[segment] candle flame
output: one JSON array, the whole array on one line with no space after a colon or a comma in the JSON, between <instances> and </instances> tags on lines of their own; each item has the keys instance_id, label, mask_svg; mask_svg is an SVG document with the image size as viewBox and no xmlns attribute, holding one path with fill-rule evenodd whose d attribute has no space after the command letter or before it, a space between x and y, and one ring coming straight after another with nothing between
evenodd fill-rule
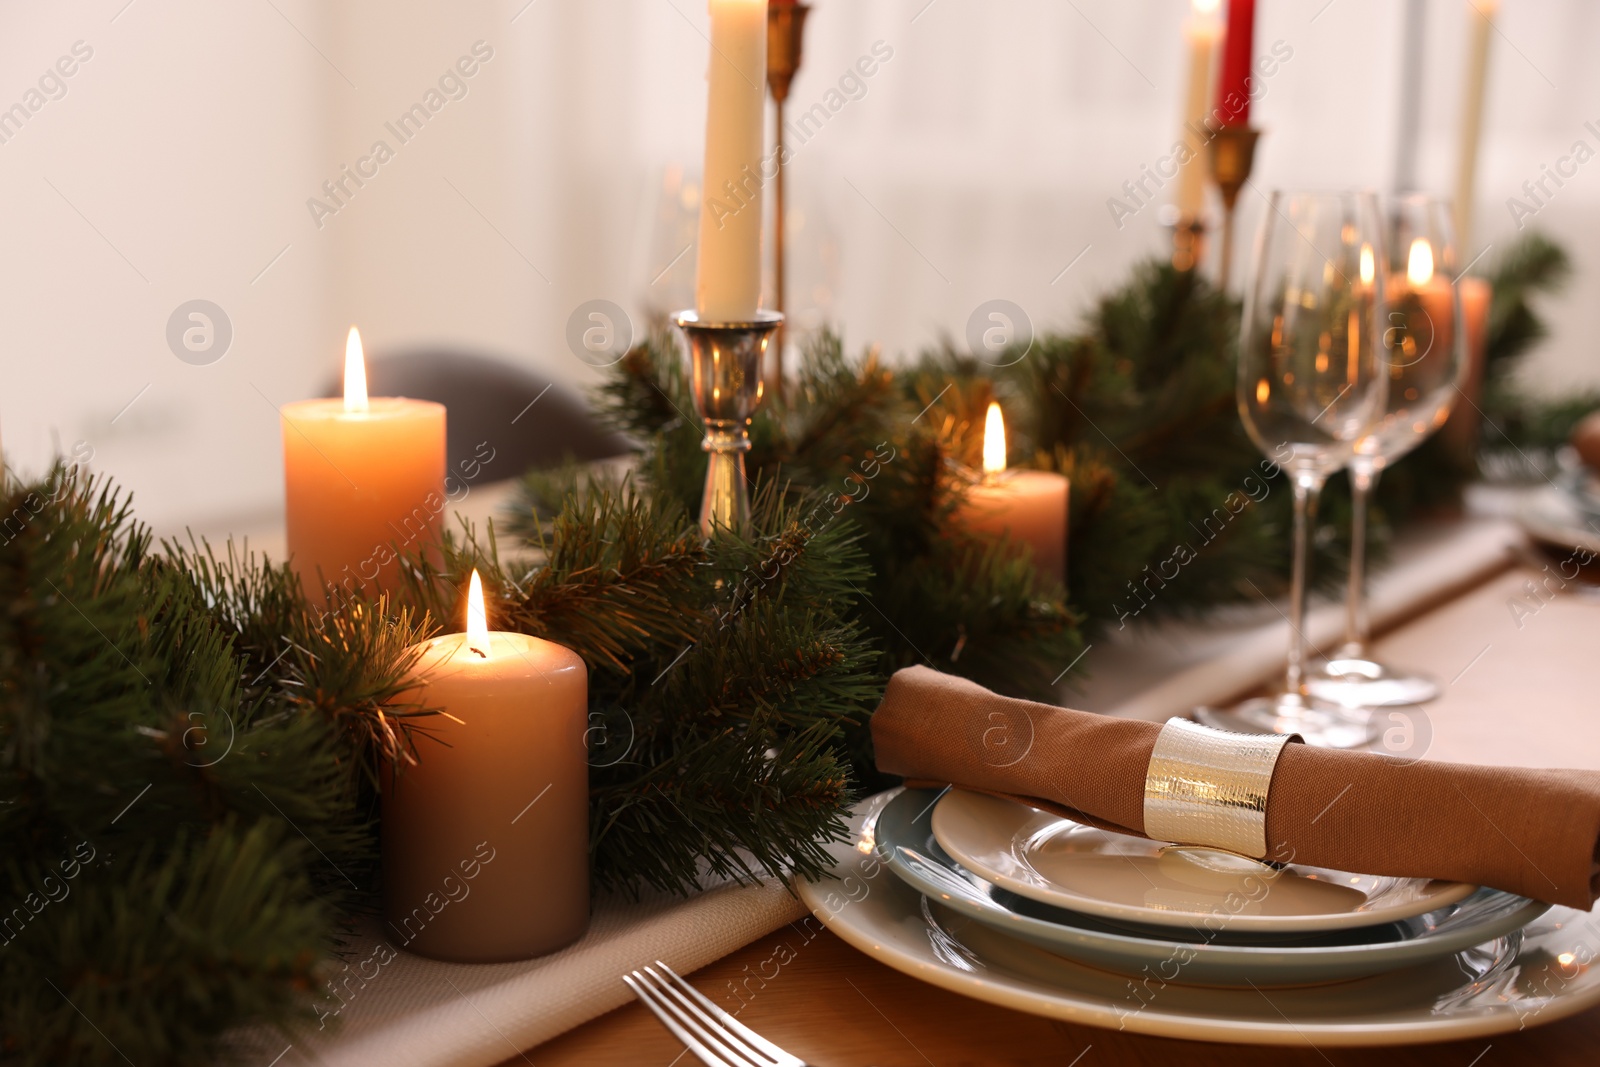
<instances>
[{"instance_id":1,"label":"candle flame","mask_svg":"<svg viewBox=\"0 0 1600 1067\"><path fill-rule=\"evenodd\" d=\"M363 351L357 327L351 326L347 338L344 375L344 408L346 412L368 412L368 393Z\"/></svg>"},{"instance_id":2,"label":"candle flame","mask_svg":"<svg viewBox=\"0 0 1600 1067\"><path fill-rule=\"evenodd\" d=\"M1004 422L1000 407L997 402L991 401L987 410L983 446L983 469L986 474L994 474L1004 471L1007 466L1007 457Z\"/></svg>"},{"instance_id":3,"label":"candle flame","mask_svg":"<svg viewBox=\"0 0 1600 1067\"><path fill-rule=\"evenodd\" d=\"M475 568L471 576L467 600L466 627L467 644L485 658L489 657L490 635L487 621L485 603L481 580L478 572Z\"/></svg>"},{"instance_id":4,"label":"candle flame","mask_svg":"<svg viewBox=\"0 0 1600 1067\"><path fill-rule=\"evenodd\" d=\"M1407 271L1408 280L1413 287L1419 287L1430 281L1434 274L1434 258L1431 246L1426 238L1419 237L1414 239L1410 247Z\"/></svg>"},{"instance_id":5,"label":"candle flame","mask_svg":"<svg viewBox=\"0 0 1600 1067\"><path fill-rule=\"evenodd\" d=\"M1215 13L1219 6L1219 0L1192 0L1192 8L1195 13L1201 15L1207 15Z\"/></svg>"},{"instance_id":6,"label":"candle flame","mask_svg":"<svg viewBox=\"0 0 1600 1067\"><path fill-rule=\"evenodd\" d=\"M1371 285L1375 278L1375 260L1371 244L1363 244L1360 251L1360 275L1363 285Z\"/></svg>"}]
</instances>

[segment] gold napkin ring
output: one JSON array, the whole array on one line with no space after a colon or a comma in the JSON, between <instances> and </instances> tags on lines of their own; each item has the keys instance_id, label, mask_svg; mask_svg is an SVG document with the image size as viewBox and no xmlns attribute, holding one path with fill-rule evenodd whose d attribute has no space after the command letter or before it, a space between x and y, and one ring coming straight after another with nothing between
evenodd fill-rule
<instances>
[{"instance_id":1,"label":"gold napkin ring","mask_svg":"<svg viewBox=\"0 0 1600 1067\"><path fill-rule=\"evenodd\" d=\"M1172 718L1163 726L1152 751L1147 769L1143 810L1145 835L1155 840L1214 847L1258 859L1266 857L1266 813L1268 794L1275 765L1284 745L1299 735L1244 734L1213 729L1182 718Z\"/></svg>"}]
</instances>

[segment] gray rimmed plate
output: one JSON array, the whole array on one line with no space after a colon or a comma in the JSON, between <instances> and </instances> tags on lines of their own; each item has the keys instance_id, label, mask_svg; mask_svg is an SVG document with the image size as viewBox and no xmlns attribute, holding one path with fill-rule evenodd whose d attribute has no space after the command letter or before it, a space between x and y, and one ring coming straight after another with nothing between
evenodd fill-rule
<instances>
[{"instance_id":1,"label":"gray rimmed plate","mask_svg":"<svg viewBox=\"0 0 1600 1067\"><path fill-rule=\"evenodd\" d=\"M1226 920L1184 928L1143 926L1109 921L1044 904L1012 893L966 870L944 852L933 836L930 811L939 792L908 789L887 802L872 830L878 854L905 883L970 919L1063 956L1120 974L1184 984L1225 987L1310 985L1365 977L1436 960L1513 933L1544 913L1549 906L1497 890L1479 890L1463 900L1414 918L1359 928L1285 936L1227 930Z\"/></svg>"}]
</instances>

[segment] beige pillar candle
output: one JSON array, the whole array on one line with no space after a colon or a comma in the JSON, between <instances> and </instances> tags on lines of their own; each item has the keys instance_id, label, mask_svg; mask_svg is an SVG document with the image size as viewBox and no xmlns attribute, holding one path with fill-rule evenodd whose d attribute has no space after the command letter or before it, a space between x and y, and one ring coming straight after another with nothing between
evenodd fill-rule
<instances>
[{"instance_id":1,"label":"beige pillar candle","mask_svg":"<svg viewBox=\"0 0 1600 1067\"><path fill-rule=\"evenodd\" d=\"M417 762L385 774L382 802L382 852L386 933L399 946L435 959L480 963L527 959L568 945L584 933L589 919L587 713L587 673L582 659L570 649L531 636L488 630L479 578L474 571L468 597L467 632L439 637L422 645L413 688L404 699L443 709L444 714L419 720L432 736L417 739Z\"/></svg>"},{"instance_id":2,"label":"beige pillar candle","mask_svg":"<svg viewBox=\"0 0 1600 1067\"><path fill-rule=\"evenodd\" d=\"M1189 65L1180 141L1192 154L1180 167L1175 203L1181 219L1199 219L1202 209L1207 169L1205 160L1206 140L1204 130L1211 90L1211 75L1214 56L1222 31L1220 21L1217 17L1218 0L1192 0L1192 15L1184 22L1183 31Z\"/></svg>"},{"instance_id":3,"label":"beige pillar candle","mask_svg":"<svg viewBox=\"0 0 1600 1067\"><path fill-rule=\"evenodd\" d=\"M761 290L762 172L766 82L767 0L710 0L710 46L703 196L700 216L696 285L696 308L703 322L750 322L758 308Z\"/></svg>"},{"instance_id":4,"label":"beige pillar candle","mask_svg":"<svg viewBox=\"0 0 1600 1067\"><path fill-rule=\"evenodd\" d=\"M974 534L996 537L1004 534L1030 555L1038 571L1064 584L1070 483L1064 475L1044 471L1007 469L1003 417L998 403L991 403L987 414L984 441L984 480L970 488L956 520Z\"/></svg>"},{"instance_id":5,"label":"beige pillar candle","mask_svg":"<svg viewBox=\"0 0 1600 1067\"><path fill-rule=\"evenodd\" d=\"M400 552L412 551L438 541L445 506L446 410L438 403L402 398L368 398L359 335L353 326L347 338L344 399L315 399L286 404L281 410L285 468L287 541L291 562L309 596L333 584L347 591L391 585Z\"/></svg>"}]
</instances>

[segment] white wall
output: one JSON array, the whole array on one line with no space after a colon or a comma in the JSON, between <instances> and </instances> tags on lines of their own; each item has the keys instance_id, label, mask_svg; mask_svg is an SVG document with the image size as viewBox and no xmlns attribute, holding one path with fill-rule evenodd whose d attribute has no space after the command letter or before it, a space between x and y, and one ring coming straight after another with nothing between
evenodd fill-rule
<instances>
[{"instance_id":1,"label":"white wall","mask_svg":"<svg viewBox=\"0 0 1600 1067\"><path fill-rule=\"evenodd\" d=\"M0 15L0 109L15 101L79 39L95 53L0 151L0 192L12 206L0 255L0 433L9 461L30 470L82 440L100 468L135 489L142 514L163 529L265 515L278 505L280 467L276 404L309 394L338 369L345 326L359 323L372 350L435 341L498 352L565 382L594 380L562 340L568 313L588 298L615 299L643 319L690 302L693 251L662 273L689 235L702 139L706 14L699 0L238 0L101 0L75 5L11 4ZM999 296L1021 303L1041 328L1071 326L1086 303L1165 242L1153 207L1116 228L1105 202L1172 142L1184 73L1178 0L932 0L816 0L791 108L807 108L880 40L895 53L793 161L791 310L801 324L837 323L854 346L873 341L898 354L961 331L975 304ZM1400 6L1383 0L1260 0L1259 45L1282 39L1295 50L1255 110L1263 135L1256 185L1388 185L1393 168ZM1493 44L1475 242L1500 247L1516 232L1504 201L1581 137L1600 150L1600 83L1584 53L1600 27L1600 10L1584 0L1504 0ZM1552 310L1556 336L1532 367L1536 386L1552 392L1600 380L1589 338L1600 332L1600 304L1587 298L1600 262L1600 162L1587 164L1535 219L1576 256L1580 281ZM1424 186L1450 192L1469 11L1454 0L1430 0L1420 172ZM172 309L195 297L222 305L236 333L226 357L206 367L178 361L164 339ZM481 39L494 57L403 147L384 128ZM396 154L319 228L305 202L382 137ZM1245 193L1245 244L1260 200Z\"/></svg>"},{"instance_id":2,"label":"white wall","mask_svg":"<svg viewBox=\"0 0 1600 1067\"><path fill-rule=\"evenodd\" d=\"M141 509L155 519L260 506L279 467L277 415L269 404L292 398L305 360L326 330L327 262L305 239L296 192L316 173L329 78L323 62L269 5L144 0L120 11L120 1L87 5L15 4L0 12L0 108L20 100L45 70L81 40L93 55L68 79L66 96L43 105L0 149L0 195L9 206L0 263L5 312L0 327L0 431L9 461L37 471L58 441L66 453L79 441L94 451L93 467L115 473L136 490ZM165 324L176 305L198 297L225 307L236 333L226 357L209 367L183 364L166 347ZM260 273L287 244L293 246L266 274ZM279 2L293 18L297 4Z\"/></svg>"}]
</instances>

